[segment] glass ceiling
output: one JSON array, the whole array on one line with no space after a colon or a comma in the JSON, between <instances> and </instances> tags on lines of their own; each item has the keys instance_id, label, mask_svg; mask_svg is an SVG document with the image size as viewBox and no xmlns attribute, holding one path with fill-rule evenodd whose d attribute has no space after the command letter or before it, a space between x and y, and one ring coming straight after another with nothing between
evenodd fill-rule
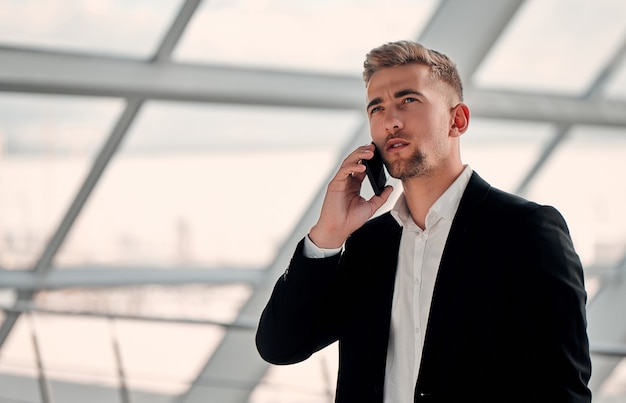
<instances>
[{"instance_id":1,"label":"glass ceiling","mask_svg":"<svg viewBox=\"0 0 626 403\"><path fill-rule=\"evenodd\" d=\"M435 0L395 0L390 3L370 0L344 0L339 2L330 0L306 1L295 2L286 0L263 1L253 0L215 0L204 2L192 20L179 46L174 53L174 60L182 62L236 65L354 74L360 75L364 56L370 49L372 43L381 43L394 38L416 38L439 2Z\"/></svg>"},{"instance_id":2,"label":"glass ceiling","mask_svg":"<svg viewBox=\"0 0 626 403\"><path fill-rule=\"evenodd\" d=\"M626 187L617 185L626 175L626 167L624 158L626 154L626 129L611 129L595 127L577 126L572 129L568 137L544 168L542 174L533 183L528 193L529 197L544 203L557 202L560 210L568 220L568 224L580 256L586 266L599 265L616 266L626 255L626 216L624 207L626 203ZM558 187L553 184L558 183Z\"/></svg>"},{"instance_id":3,"label":"glass ceiling","mask_svg":"<svg viewBox=\"0 0 626 403\"><path fill-rule=\"evenodd\" d=\"M485 57L465 84L477 104L469 130L462 138L463 159L493 185L557 207L566 218L584 265L589 293L589 331L594 352L594 402L605 403L626 400L626 365L623 356L626 326L620 314L626 306L626 290L616 281L626 268L626 188L621 185L626 174L626 3L620 0L502 0L518 8L510 20L494 21L489 1L477 0L462 17L453 12L467 6L466 0L378 1L196 0L4 0L0 12L0 308L0 401L42 402L47 391L52 401L77 402L88 393L97 402L193 403L206 401L267 403L292 401L318 403L332 400L337 367L335 345L294 367L273 367L260 362L251 345L259 308L285 263L283 253L291 250L319 209L318 194L348 149L368 141L361 106L305 107L248 85L268 80L281 91L285 81L265 72L300 73L303 81L331 77L333 85L315 87L334 105L342 102L342 85L363 92L360 76L364 53L383 42L430 35L445 44L462 43L466 49L486 49ZM179 73L168 68L185 65L207 70L207 81L216 65L241 69L246 78L225 102L199 102L176 85ZM115 71L101 71L102 82L126 84L121 88L93 86L83 80L96 65L131 66L136 77L153 76L158 100ZM469 23L479 28L492 23L490 38L476 38L455 29ZM118 148L108 151L107 142L128 116L132 116ZM42 66L19 65L22 54L43 58ZM52 58L68 68L66 77L47 68ZM152 61L165 42L176 44L163 60ZM85 199L74 221L70 205L84 195ZM555 115L546 117L528 99L539 102ZM462 67L473 65L460 55L450 54ZM86 180L101 167L92 189ZM304 99L317 95L302 89Z\"/></svg>"},{"instance_id":4,"label":"glass ceiling","mask_svg":"<svg viewBox=\"0 0 626 403\"><path fill-rule=\"evenodd\" d=\"M590 1L586 0L555 0L543 1L535 0L525 2L514 19L508 26L474 78L477 85L527 91L551 92L581 95L588 89L602 67L624 42L626 35L626 25L623 18L626 13L626 2L611 0Z\"/></svg>"},{"instance_id":5,"label":"glass ceiling","mask_svg":"<svg viewBox=\"0 0 626 403\"><path fill-rule=\"evenodd\" d=\"M176 13L183 2L182 0L53 0L3 0L0 10L0 44L15 47L29 47L69 52L96 54L105 54L144 59L152 56L173 20Z\"/></svg>"},{"instance_id":6,"label":"glass ceiling","mask_svg":"<svg viewBox=\"0 0 626 403\"><path fill-rule=\"evenodd\" d=\"M120 113L121 101L116 99L92 98L80 98L60 96L0 93L0 108L2 117L0 125L0 207L0 219L2 234L0 238L0 267L12 269L31 269L43 247L62 217L93 161L93 156L108 134L112 120Z\"/></svg>"}]
</instances>

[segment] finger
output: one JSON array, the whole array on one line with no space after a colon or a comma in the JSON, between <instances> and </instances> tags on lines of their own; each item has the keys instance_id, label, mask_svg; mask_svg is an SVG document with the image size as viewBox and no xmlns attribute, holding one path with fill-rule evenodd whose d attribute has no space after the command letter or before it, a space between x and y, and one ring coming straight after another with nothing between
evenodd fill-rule
<instances>
[{"instance_id":1,"label":"finger","mask_svg":"<svg viewBox=\"0 0 626 403\"><path fill-rule=\"evenodd\" d=\"M375 145L373 144L367 144L369 145L362 146L360 150L361 155L361 159L363 159L368 160L373 158L375 149Z\"/></svg>"},{"instance_id":2,"label":"finger","mask_svg":"<svg viewBox=\"0 0 626 403\"><path fill-rule=\"evenodd\" d=\"M355 171L355 165L362 166L362 159L371 159L373 156L373 145L366 145L364 146L360 146L349 155L344 160L341 165L340 169L350 169L355 172L363 172L361 167Z\"/></svg>"},{"instance_id":3,"label":"finger","mask_svg":"<svg viewBox=\"0 0 626 403\"><path fill-rule=\"evenodd\" d=\"M391 185L387 185L379 196L373 195L368 201L372 209L372 214L385 204L389 198L393 191L393 187Z\"/></svg>"},{"instance_id":4,"label":"finger","mask_svg":"<svg viewBox=\"0 0 626 403\"><path fill-rule=\"evenodd\" d=\"M354 181L360 183L364 180L365 176L366 167L361 163L362 159L370 159L373 155L373 146L369 145L361 146L356 149L346 157L337 171L335 176L331 182L335 182L339 181L343 182L347 181L350 182Z\"/></svg>"},{"instance_id":5,"label":"finger","mask_svg":"<svg viewBox=\"0 0 626 403\"><path fill-rule=\"evenodd\" d=\"M373 155L374 146L371 144L368 145L360 146L347 156L345 160L343 161L342 165L358 163L363 159L371 159Z\"/></svg>"},{"instance_id":6,"label":"finger","mask_svg":"<svg viewBox=\"0 0 626 403\"><path fill-rule=\"evenodd\" d=\"M340 168L336 176L336 177L341 178L352 177L357 178L364 174L367 168L362 164L354 163L355 164L345 165Z\"/></svg>"},{"instance_id":7,"label":"finger","mask_svg":"<svg viewBox=\"0 0 626 403\"><path fill-rule=\"evenodd\" d=\"M358 177L366 172L366 167L360 163L360 159L356 160L352 159L352 161L345 160L337 172L335 178Z\"/></svg>"}]
</instances>

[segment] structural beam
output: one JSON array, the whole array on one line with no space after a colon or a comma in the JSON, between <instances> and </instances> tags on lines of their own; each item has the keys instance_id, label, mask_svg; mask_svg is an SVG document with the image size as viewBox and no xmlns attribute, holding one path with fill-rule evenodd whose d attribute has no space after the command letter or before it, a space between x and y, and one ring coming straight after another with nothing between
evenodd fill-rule
<instances>
[{"instance_id":1,"label":"structural beam","mask_svg":"<svg viewBox=\"0 0 626 403\"><path fill-rule=\"evenodd\" d=\"M141 61L6 49L0 49L0 91L161 100L218 103L337 109L364 109L364 85L359 77L214 66L186 65L166 62L151 64ZM476 89L469 87L466 91L466 100L474 117L549 122L561 125L588 125L626 127L626 100L582 99L565 96ZM472 60L461 60L458 67L471 71ZM488 45L481 43L476 46L479 52Z\"/></svg>"},{"instance_id":2,"label":"structural beam","mask_svg":"<svg viewBox=\"0 0 626 403\"><path fill-rule=\"evenodd\" d=\"M107 312L83 311L74 310L52 309L36 305L37 304L23 302L14 306L4 306L0 305L0 310L9 313L20 313L20 314L32 312L49 315L100 318L108 318L126 320L152 322L204 325L218 326L227 329L234 329L252 331L256 329L256 322L239 320L232 322L225 322L206 319L183 317L153 316L149 315L136 315Z\"/></svg>"},{"instance_id":3,"label":"structural beam","mask_svg":"<svg viewBox=\"0 0 626 403\"><path fill-rule=\"evenodd\" d=\"M542 94L519 93L502 91L469 89L466 93L466 101L470 108L472 116L484 118L551 123L561 126L583 125L617 127L626 127L626 101L599 99L583 99L556 95Z\"/></svg>"},{"instance_id":4,"label":"structural beam","mask_svg":"<svg viewBox=\"0 0 626 403\"><path fill-rule=\"evenodd\" d=\"M455 0L447 0L442 2L420 35L419 41L426 46L446 54L456 63L465 85L470 84L471 78L522 4L525 0L506 0L502 1L482 0L463 1Z\"/></svg>"},{"instance_id":5,"label":"structural beam","mask_svg":"<svg viewBox=\"0 0 626 403\"><path fill-rule=\"evenodd\" d=\"M101 57L40 52L12 49L0 49L0 91L9 91L127 98L131 97L173 101L257 104L283 106L295 106L333 108L364 109L363 84L361 78L298 73L276 70L247 69L228 66L207 66L165 62L149 64L144 61Z\"/></svg>"},{"instance_id":6,"label":"structural beam","mask_svg":"<svg viewBox=\"0 0 626 403\"><path fill-rule=\"evenodd\" d=\"M35 291L82 287L117 287L147 285L213 284L225 284L242 283L256 285L263 279L263 271L259 269L225 268L202 268L198 267L185 268L123 267L99 267L92 267L65 269L57 268L41 275L25 270L0 270L0 284L6 288Z\"/></svg>"}]
</instances>

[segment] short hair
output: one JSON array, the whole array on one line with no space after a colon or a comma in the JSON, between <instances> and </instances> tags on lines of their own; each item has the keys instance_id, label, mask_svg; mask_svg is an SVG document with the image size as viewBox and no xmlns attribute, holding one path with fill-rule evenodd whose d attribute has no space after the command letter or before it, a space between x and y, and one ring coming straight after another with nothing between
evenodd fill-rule
<instances>
[{"instance_id":1,"label":"short hair","mask_svg":"<svg viewBox=\"0 0 626 403\"><path fill-rule=\"evenodd\" d=\"M415 63L428 66L431 70L431 78L434 81L442 81L449 85L458 96L461 102L463 99L463 89L461 80L455 64L448 56L431 49L429 49L418 43L406 40L390 42L373 49L367 54L364 64L363 78L367 86L371 78L374 73L384 68Z\"/></svg>"}]
</instances>

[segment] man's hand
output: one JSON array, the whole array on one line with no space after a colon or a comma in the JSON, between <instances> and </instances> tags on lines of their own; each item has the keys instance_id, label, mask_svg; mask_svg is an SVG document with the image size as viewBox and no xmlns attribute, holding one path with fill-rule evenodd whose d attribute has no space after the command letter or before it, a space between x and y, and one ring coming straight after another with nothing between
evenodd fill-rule
<instances>
[{"instance_id":1,"label":"man's hand","mask_svg":"<svg viewBox=\"0 0 626 403\"><path fill-rule=\"evenodd\" d=\"M364 199L360 194L361 184L366 176L366 167L360 163L362 159L370 160L374 154L374 145L370 144L356 149L344 160L335 176L328 185L319 220L310 231L309 236L318 247L331 249L341 247L350 234L360 227L373 216L376 211L386 202L393 190L392 186L386 186L384 190L380 196L374 196L368 200Z\"/></svg>"}]
</instances>

